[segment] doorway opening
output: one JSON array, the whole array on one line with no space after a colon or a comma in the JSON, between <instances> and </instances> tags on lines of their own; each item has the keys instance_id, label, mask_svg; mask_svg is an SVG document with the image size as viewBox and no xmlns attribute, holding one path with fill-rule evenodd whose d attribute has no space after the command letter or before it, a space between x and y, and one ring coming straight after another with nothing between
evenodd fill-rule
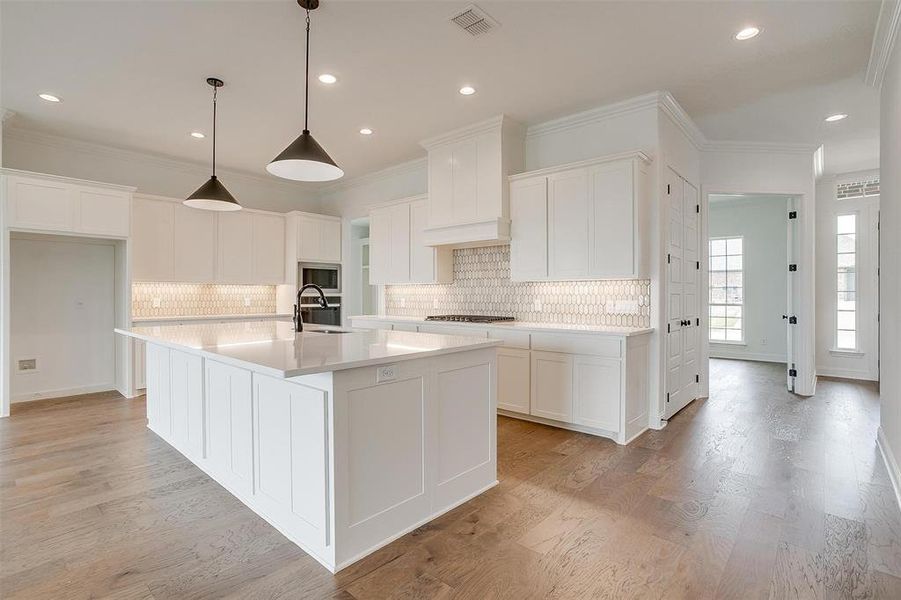
<instances>
[{"instance_id":1,"label":"doorway opening","mask_svg":"<svg viewBox=\"0 0 901 600\"><path fill-rule=\"evenodd\" d=\"M787 195L741 194L709 194L708 204L706 249L707 326L702 334L707 336L711 389L718 378L733 373L754 373L780 384L784 376L787 390L794 391L795 365L792 359L793 329L798 319L794 306L797 243L795 198ZM728 364L722 361L742 361L768 364L751 369Z\"/></svg>"},{"instance_id":2,"label":"doorway opening","mask_svg":"<svg viewBox=\"0 0 901 600\"><path fill-rule=\"evenodd\" d=\"M363 217L351 221L351 254L350 267L344 282L346 292L343 296L343 303L348 307L344 313L345 318L357 315L371 315L379 312L377 286L370 284L369 264L370 266L369 217Z\"/></svg>"}]
</instances>

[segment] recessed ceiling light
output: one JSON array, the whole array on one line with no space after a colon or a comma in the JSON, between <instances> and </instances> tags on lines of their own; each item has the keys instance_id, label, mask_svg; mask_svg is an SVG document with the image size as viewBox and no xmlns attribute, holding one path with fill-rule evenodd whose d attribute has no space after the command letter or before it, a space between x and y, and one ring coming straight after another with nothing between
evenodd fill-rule
<instances>
[{"instance_id":1,"label":"recessed ceiling light","mask_svg":"<svg viewBox=\"0 0 901 600\"><path fill-rule=\"evenodd\" d=\"M459 93L466 96L474 94L476 90L471 86L466 86L460 87Z\"/></svg>"},{"instance_id":2,"label":"recessed ceiling light","mask_svg":"<svg viewBox=\"0 0 901 600\"><path fill-rule=\"evenodd\" d=\"M337 78L331 74L325 73L318 76L319 81L325 84L333 84L337 82Z\"/></svg>"},{"instance_id":3,"label":"recessed ceiling light","mask_svg":"<svg viewBox=\"0 0 901 600\"><path fill-rule=\"evenodd\" d=\"M192 131L189 135L194 138L201 139L205 138L205 134L201 132L196 131Z\"/></svg>"},{"instance_id":4,"label":"recessed ceiling light","mask_svg":"<svg viewBox=\"0 0 901 600\"><path fill-rule=\"evenodd\" d=\"M39 98L49 102L57 103L62 102L60 98L54 95L47 93L39 93Z\"/></svg>"},{"instance_id":5,"label":"recessed ceiling light","mask_svg":"<svg viewBox=\"0 0 901 600\"><path fill-rule=\"evenodd\" d=\"M365 135L371 135L373 134L373 130L369 128L361 128L359 131L360 134Z\"/></svg>"},{"instance_id":6,"label":"recessed ceiling light","mask_svg":"<svg viewBox=\"0 0 901 600\"><path fill-rule=\"evenodd\" d=\"M760 33L760 29L758 27L750 26L741 30L735 35L735 39L741 41L747 40L756 37Z\"/></svg>"},{"instance_id":7,"label":"recessed ceiling light","mask_svg":"<svg viewBox=\"0 0 901 600\"><path fill-rule=\"evenodd\" d=\"M826 122L834 122L842 120L848 117L848 115L843 113L837 113L839 114L834 114L827 117L825 119Z\"/></svg>"}]
</instances>

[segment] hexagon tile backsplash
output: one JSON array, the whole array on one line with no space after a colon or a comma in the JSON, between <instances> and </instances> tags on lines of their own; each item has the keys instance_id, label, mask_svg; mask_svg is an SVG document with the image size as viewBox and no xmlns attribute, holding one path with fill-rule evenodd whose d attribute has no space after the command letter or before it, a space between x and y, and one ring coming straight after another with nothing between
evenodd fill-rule
<instances>
[{"instance_id":1,"label":"hexagon tile backsplash","mask_svg":"<svg viewBox=\"0 0 901 600\"><path fill-rule=\"evenodd\" d=\"M132 317L160 317L259 314L276 313L276 286L267 285L195 284L187 283L141 283L132 284Z\"/></svg>"},{"instance_id":2,"label":"hexagon tile backsplash","mask_svg":"<svg viewBox=\"0 0 901 600\"><path fill-rule=\"evenodd\" d=\"M557 281L553 282L514 282L510 280L510 249L507 245L454 250L454 283L448 284L386 286L386 313L392 316L424 316L436 314L463 314L512 316L521 321L593 325L650 327L650 280Z\"/></svg>"}]
</instances>

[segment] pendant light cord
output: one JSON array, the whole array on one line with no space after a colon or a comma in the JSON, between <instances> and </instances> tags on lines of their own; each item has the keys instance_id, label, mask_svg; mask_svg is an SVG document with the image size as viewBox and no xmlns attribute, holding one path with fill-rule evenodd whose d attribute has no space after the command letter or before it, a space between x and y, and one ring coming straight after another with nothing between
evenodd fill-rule
<instances>
[{"instance_id":1,"label":"pendant light cord","mask_svg":"<svg viewBox=\"0 0 901 600\"><path fill-rule=\"evenodd\" d=\"M305 78L305 108L304 132L308 132L309 88L309 67L310 45L310 10L306 8L306 55Z\"/></svg>"},{"instance_id":2,"label":"pendant light cord","mask_svg":"<svg viewBox=\"0 0 901 600\"><path fill-rule=\"evenodd\" d=\"M213 95L213 121L212 144L212 177L216 176L215 168L216 170L216 134L217 112L217 95L218 87L213 85L214 92Z\"/></svg>"}]
</instances>

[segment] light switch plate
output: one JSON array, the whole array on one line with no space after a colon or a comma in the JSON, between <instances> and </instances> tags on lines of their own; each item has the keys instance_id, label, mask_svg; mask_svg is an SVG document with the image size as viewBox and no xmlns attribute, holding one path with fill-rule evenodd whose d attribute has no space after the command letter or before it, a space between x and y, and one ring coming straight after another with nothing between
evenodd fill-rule
<instances>
[{"instance_id":1,"label":"light switch plate","mask_svg":"<svg viewBox=\"0 0 901 600\"><path fill-rule=\"evenodd\" d=\"M379 383L387 382L396 380L397 374L397 365L393 364L391 365L387 365L381 366L377 368L377 378L376 382Z\"/></svg>"}]
</instances>

